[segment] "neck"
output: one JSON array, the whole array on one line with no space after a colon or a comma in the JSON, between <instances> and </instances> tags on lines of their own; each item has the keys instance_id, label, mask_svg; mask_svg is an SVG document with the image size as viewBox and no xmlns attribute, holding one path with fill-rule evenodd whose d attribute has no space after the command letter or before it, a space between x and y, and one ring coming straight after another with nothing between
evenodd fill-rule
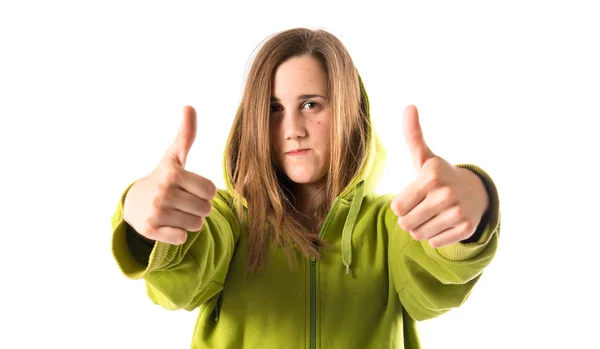
<instances>
[{"instance_id":1,"label":"neck","mask_svg":"<svg viewBox=\"0 0 600 349\"><path fill-rule=\"evenodd\" d=\"M292 191L296 200L296 208L303 214L309 216L312 214L311 210L313 206L314 201L318 193L321 191L325 184L325 178L323 178L317 182L313 183L295 183L292 188Z\"/></svg>"}]
</instances>

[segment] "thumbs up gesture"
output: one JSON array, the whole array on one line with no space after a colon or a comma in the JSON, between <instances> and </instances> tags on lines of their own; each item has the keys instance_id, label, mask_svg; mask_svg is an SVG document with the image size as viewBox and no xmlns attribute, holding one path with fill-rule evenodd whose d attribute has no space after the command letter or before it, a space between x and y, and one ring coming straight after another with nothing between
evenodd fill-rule
<instances>
[{"instance_id":1,"label":"thumbs up gesture","mask_svg":"<svg viewBox=\"0 0 600 349\"><path fill-rule=\"evenodd\" d=\"M416 240L428 239L429 244L435 248L444 246L472 237L484 213L489 205L489 198L484 185L480 178L470 170L454 166L432 152L425 142L416 107L409 105L404 112L404 122L403 126L405 139L412 157L414 167L418 177L393 199L391 208L398 218L398 224Z\"/></svg>"},{"instance_id":2,"label":"thumbs up gesture","mask_svg":"<svg viewBox=\"0 0 600 349\"><path fill-rule=\"evenodd\" d=\"M148 240L162 241L173 244L183 244L187 238L187 231L197 231L203 226L203 218L210 214L212 207L210 201L216 194L216 187L210 180L184 169L188 154L195 139L197 123L195 109L186 105L180 130L172 145L167 150L163 158L151 174L135 182L127 193L124 204L124 220L140 234Z\"/></svg>"}]
</instances>

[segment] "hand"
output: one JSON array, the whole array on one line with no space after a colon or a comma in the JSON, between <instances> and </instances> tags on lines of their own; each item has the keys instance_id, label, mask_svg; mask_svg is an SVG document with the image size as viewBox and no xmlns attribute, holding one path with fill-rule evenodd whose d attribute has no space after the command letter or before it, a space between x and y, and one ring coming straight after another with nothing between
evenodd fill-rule
<instances>
[{"instance_id":1,"label":"hand","mask_svg":"<svg viewBox=\"0 0 600 349\"><path fill-rule=\"evenodd\" d=\"M203 218L210 214L212 207L210 201L216 194L216 187L211 181L184 169L187 156L195 139L197 123L195 109L187 105L184 109L184 115L180 130L174 142L167 150L162 160L151 174L139 180L131 187L126 196L124 204L124 220L129 224L141 235L147 239L161 241L172 244L183 244L187 238L187 231L199 231L203 224Z\"/></svg>"},{"instance_id":2,"label":"hand","mask_svg":"<svg viewBox=\"0 0 600 349\"><path fill-rule=\"evenodd\" d=\"M428 239L429 244L435 248L444 246L472 237L484 213L489 205L489 198L483 182L476 174L467 169L454 166L432 152L425 142L419 121L417 110L415 106L409 105L404 112L404 135L418 175L416 180L410 184L394 198L391 204L391 208L398 217L398 224L416 240Z\"/></svg>"}]
</instances>

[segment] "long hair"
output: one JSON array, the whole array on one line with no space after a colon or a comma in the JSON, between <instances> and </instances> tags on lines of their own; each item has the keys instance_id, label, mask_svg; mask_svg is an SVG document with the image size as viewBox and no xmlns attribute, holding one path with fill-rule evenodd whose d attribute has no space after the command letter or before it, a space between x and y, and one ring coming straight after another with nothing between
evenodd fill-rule
<instances>
[{"instance_id":1,"label":"long hair","mask_svg":"<svg viewBox=\"0 0 600 349\"><path fill-rule=\"evenodd\" d=\"M239 222L247 221L249 250L247 271L258 270L265 264L267 244L274 243L287 251L289 262L296 246L306 255L320 259L319 247L327 245L318 237L320 229L335 199L358 173L366 157L369 123L367 95L352 59L341 41L327 31L296 28L279 32L264 42L253 61L247 77L241 101L232 126L225 151L226 176L240 200L236 201ZM295 199L290 190L290 182L284 174L278 173L271 152L269 125L270 100L274 77L277 68L288 59L304 55L314 57L322 64L327 76L327 93L332 116L330 162L324 187L315 199L311 200L310 215L304 215L295 208ZM246 214L242 200L247 202Z\"/></svg>"}]
</instances>

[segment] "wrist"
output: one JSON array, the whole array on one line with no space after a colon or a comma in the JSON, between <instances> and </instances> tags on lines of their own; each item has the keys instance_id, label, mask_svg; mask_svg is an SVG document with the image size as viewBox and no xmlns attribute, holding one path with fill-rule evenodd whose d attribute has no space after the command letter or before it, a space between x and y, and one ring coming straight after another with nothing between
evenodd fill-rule
<instances>
[{"instance_id":1,"label":"wrist","mask_svg":"<svg viewBox=\"0 0 600 349\"><path fill-rule=\"evenodd\" d=\"M485 203L483 205L482 216L489 211L490 207L490 195L484 181L477 172L468 168L462 168L460 169L467 172L470 179L470 183L469 187L474 188L474 191L479 198L481 202Z\"/></svg>"}]
</instances>

